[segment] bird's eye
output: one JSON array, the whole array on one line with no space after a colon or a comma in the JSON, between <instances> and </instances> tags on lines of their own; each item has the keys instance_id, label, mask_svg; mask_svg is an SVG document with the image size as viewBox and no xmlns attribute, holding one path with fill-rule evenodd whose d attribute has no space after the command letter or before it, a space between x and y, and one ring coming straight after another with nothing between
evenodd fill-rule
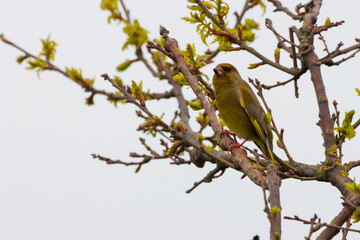
<instances>
[{"instance_id":1,"label":"bird's eye","mask_svg":"<svg viewBox=\"0 0 360 240\"><path fill-rule=\"evenodd\" d=\"M231 68L227 67L223 67L223 69L226 73L227 72L231 71Z\"/></svg>"}]
</instances>

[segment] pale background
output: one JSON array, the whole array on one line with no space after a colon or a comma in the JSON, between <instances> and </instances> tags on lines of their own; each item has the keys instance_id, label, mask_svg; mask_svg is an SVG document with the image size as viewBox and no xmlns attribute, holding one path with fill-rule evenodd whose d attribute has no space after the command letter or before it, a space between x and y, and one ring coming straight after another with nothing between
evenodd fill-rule
<instances>
[{"instance_id":1,"label":"pale background","mask_svg":"<svg viewBox=\"0 0 360 240\"><path fill-rule=\"evenodd\" d=\"M246 179L240 180L241 174L230 169L220 178L209 184L204 184L189 195L184 192L215 166L207 164L203 170L192 166L172 166L166 161L156 161L143 167L138 174L134 174L135 168L116 165L109 165L91 158L90 153L97 153L117 159L131 161L127 154L132 151L146 152L137 139L143 135L135 130L141 121L135 115L135 106L121 104L117 109L100 96L95 96L95 106L87 107L84 98L90 95L60 74L50 72L40 73L41 79L37 79L36 73L26 70L15 61L20 52L0 42L0 62L1 76L0 99L0 238L9 240L22 239L88 239L174 239L250 239L257 234L263 239L268 239L269 225L265 215L261 190ZM116 66L125 60L134 58L133 49L121 53L121 48L125 38L120 25L107 25L107 13L100 10L100 1L71 0L57 1L42 0L24 1L0 0L0 33L34 54L41 50L40 38L45 38L49 35L59 44L54 64L62 68L69 66L83 69L84 76L96 78L95 87L114 90L99 76L103 73L114 74ZM310 77L306 74L299 82L300 99L295 99L292 84L265 93L278 126L285 129L285 139L295 160L313 164L323 160L320 129L316 126L318 111ZM188 43L196 43L200 52L206 49L201 44L194 27L179 19L189 15L185 1L154 0L150 1L132 0L126 2L133 18L139 19L141 25L150 31L150 39L158 38L159 24L164 25L179 42L181 49ZM285 180L281 188L283 215L296 215L309 219L315 213L328 223L342 208L339 192L328 184ZM359 111L360 97L356 96L354 88L359 87L360 64L359 56L338 67L322 67L330 103L336 98L342 113L352 109ZM324 1L318 23L323 24L327 16L333 21L345 20L345 26L323 33L332 51L341 40L348 46L354 44L354 37L360 37L358 29L360 4L357 0L339 4L339 1ZM251 71L247 69L248 64L258 62L255 58L243 52L221 54L215 63L230 62L236 66L244 78L256 77L265 83L287 80L288 76L267 66ZM252 45L271 58L276 45L275 37L264 26L264 17L272 17L274 26L283 36L288 36L289 19L282 13L273 14L271 5L267 3L268 11L260 21L261 27L257 41ZM158 92L168 88L164 82L159 83L153 80L141 63L136 63L125 73L119 74L126 82L143 80L145 89L152 87ZM302 239L308 232L308 227L300 223L283 220L283 239ZM344 161L359 160L359 137L344 144ZM176 108L176 102L149 102L149 109L157 114ZM241 10L244 1L228 1L232 10ZM263 13L258 9L249 12L245 17L258 18ZM155 149L159 149L157 140L147 137L149 144ZM282 51L281 62L291 66L290 62L286 63L287 55ZM292 10L299 1L285 1ZM211 77L213 64L203 69ZM317 40L317 52L322 54L323 45ZM351 176L359 176L360 170L352 172ZM357 239L358 235L352 234L347 239ZM355 121L360 116L356 112ZM172 112L165 117L172 117Z\"/></svg>"}]
</instances>

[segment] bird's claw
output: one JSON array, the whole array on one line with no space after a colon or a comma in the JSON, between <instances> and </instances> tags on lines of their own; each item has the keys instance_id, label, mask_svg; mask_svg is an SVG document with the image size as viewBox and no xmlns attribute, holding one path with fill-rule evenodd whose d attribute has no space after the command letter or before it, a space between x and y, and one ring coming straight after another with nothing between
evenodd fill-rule
<instances>
[{"instance_id":1,"label":"bird's claw","mask_svg":"<svg viewBox=\"0 0 360 240\"><path fill-rule=\"evenodd\" d=\"M231 132L227 130L223 130L220 134L220 135L224 135L227 134L233 136L234 139L232 140L236 143L237 143L236 134Z\"/></svg>"},{"instance_id":2,"label":"bird's claw","mask_svg":"<svg viewBox=\"0 0 360 240\"><path fill-rule=\"evenodd\" d=\"M249 139L245 139L242 143L238 144L240 143L235 142L231 144L228 150L229 151L230 151L234 148L239 148L243 146L243 144Z\"/></svg>"}]
</instances>

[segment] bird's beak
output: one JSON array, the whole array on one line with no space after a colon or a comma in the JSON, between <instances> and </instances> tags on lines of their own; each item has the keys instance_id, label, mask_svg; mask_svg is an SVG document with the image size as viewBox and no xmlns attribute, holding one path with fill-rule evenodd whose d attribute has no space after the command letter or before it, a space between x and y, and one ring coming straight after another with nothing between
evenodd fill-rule
<instances>
[{"instance_id":1,"label":"bird's beak","mask_svg":"<svg viewBox=\"0 0 360 240\"><path fill-rule=\"evenodd\" d=\"M213 71L214 71L216 75L220 76L224 74L224 71L221 66L218 66L214 68Z\"/></svg>"}]
</instances>

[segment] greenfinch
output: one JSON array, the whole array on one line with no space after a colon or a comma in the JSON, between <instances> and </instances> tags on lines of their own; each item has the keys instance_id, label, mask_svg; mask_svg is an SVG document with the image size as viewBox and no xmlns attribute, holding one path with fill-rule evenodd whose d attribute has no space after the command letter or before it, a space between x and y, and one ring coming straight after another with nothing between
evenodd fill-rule
<instances>
[{"instance_id":1,"label":"greenfinch","mask_svg":"<svg viewBox=\"0 0 360 240\"><path fill-rule=\"evenodd\" d=\"M273 145L272 143L273 139L270 123L270 118L267 117L256 96L247 82L242 79L236 68L232 64L224 63L218 65L213 69L215 73L213 79L213 85L215 89L216 103L218 109L221 117L229 129L241 139L250 140L254 142L267 158L274 160L272 151Z\"/></svg>"}]
</instances>

